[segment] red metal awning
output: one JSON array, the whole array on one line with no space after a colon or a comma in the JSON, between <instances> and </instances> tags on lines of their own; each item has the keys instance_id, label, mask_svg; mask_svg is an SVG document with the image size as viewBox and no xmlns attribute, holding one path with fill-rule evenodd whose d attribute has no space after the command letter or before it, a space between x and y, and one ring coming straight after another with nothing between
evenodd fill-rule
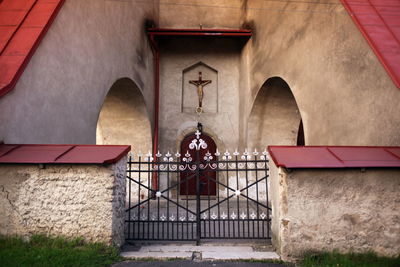
<instances>
[{"instance_id":1,"label":"red metal awning","mask_svg":"<svg viewBox=\"0 0 400 267\"><path fill-rule=\"evenodd\" d=\"M366 39L397 87L400 88L400 0L341 0L351 17Z\"/></svg>"},{"instance_id":2,"label":"red metal awning","mask_svg":"<svg viewBox=\"0 0 400 267\"><path fill-rule=\"evenodd\" d=\"M387 167L400 167L400 147L390 147L346 146L269 146L268 150L276 166L288 168L351 168L355 167L362 168Z\"/></svg>"},{"instance_id":3,"label":"red metal awning","mask_svg":"<svg viewBox=\"0 0 400 267\"><path fill-rule=\"evenodd\" d=\"M42 164L108 164L115 163L118 161L130 151L131 147L122 145L36 145L12 145L0 144L0 163Z\"/></svg>"},{"instance_id":4,"label":"red metal awning","mask_svg":"<svg viewBox=\"0 0 400 267\"><path fill-rule=\"evenodd\" d=\"M49 28L65 0L4 0L0 2L0 97L4 95L13 89L33 54Z\"/></svg>"}]
</instances>

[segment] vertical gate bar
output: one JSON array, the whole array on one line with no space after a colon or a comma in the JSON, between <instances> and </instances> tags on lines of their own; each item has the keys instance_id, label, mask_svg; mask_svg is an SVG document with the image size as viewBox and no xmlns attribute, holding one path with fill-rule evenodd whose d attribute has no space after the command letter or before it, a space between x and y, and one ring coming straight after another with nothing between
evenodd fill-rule
<instances>
[{"instance_id":1,"label":"vertical gate bar","mask_svg":"<svg viewBox=\"0 0 400 267\"><path fill-rule=\"evenodd\" d=\"M208 203L208 217L207 215L208 223L208 237L212 236L211 235L211 216L210 218L211 214L210 207L211 207L210 202L210 181L209 177L206 177L209 175L205 175L205 176L207 180L207 187ZM209 172L205 172L206 174ZM214 225L215 227L215 224Z\"/></svg>"},{"instance_id":2,"label":"vertical gate bar","mask_svg":"<svg viewBox=\"0 0 400 267\"><path fill-rule=\"evenodd\" d=\"M168 165L167 172L167 188L168 188L170 188L170 165L168 162L167 165L168 163L167 167ZM167 192L167 217L169 217L169 202L170 192L169 192L170 190L168 189ZM169 225L167 222L167 234L166 239L169 239ZM163 225L163 229L164 231L164 227Z\"/></svg>"},{"instance_id":3,"label":"vertical gate bar","mask_svg":"<svg viewBox=\"0 0 400 267\"><path fill-rule=\"evenodd\" d=\"M131 238L131 179L132 179L131 176L131 165L132 157L133 156L129 155L128 168L128 173L127 175L130 179L128 179L128 238Z\"/></svg>"},{"instance_id":4,"label":"vertical gate bar","mask_svg":"<svg viewBox=\"0 0 400 267\"><path fill-rule=\"evenodd\" d=\"M151 202L149 199L147 206L147 218L149 222L150 220L150 214L151 206ZM150 237L150 223L147 223L147 239L151 238ZM150 171L149 169L148 172ZM148 178L149 180L149 177Z\"/></svg>"},{"instance_id":5,"label":"vertical gate bar","mask_svg":"<svg viewBox=\"0 0 400 267\"><path fill-rule=\"evenodd\" d=\"M265 178L266 195L266 206L269 207L268 203L269 199L268 190L268 157L269 156L265 155L265 174L266 180ZM270 212L268 208L267 209L267 236L269 239L270 235L270 220L269 222L270 216Z\"/></svg>"},{"instance_id":6,"label":"vertical gate bar","mask_svg":"<svg viewBox=\"0 0 400 267\"><path fill-rule=\"evenodd\" d=\"M201 210L200 203L200 180L199 157L199 150L196 150L196 168L196 211L197 229L196 246L200 245L201 233L201 227L200 214Z\"/></svg>"},{"instance_id":7,"label":"vertical gate bar","mask_svg":"<svg viewBox=\"0 0 400 267\"><path fill-rule=\"evenodd\" d=\"M141 169L140 158L139 160L139 164L138 181L138 236L140 239L140 230L141 222L140 224L141 216L141 201L140 197L141 183ZM144 240L144 236L143 234L143 238Z\"/></svg>"},{"instance_id":8,"label":"vertical gate bar","mask_svg":"<svg viewBox=\"0 0 400 267\"><path fill-rule=\"evenodd\" d=\"M258 177L258 163L257 156L255 156L255 160L256 162L255 166L256 172L256 199L257 201L256 205L257 213L257 237L260 237L260 229L259 220L260 216L259 211L259 198ZM253 230L254 228L254 221L253 223Z\"/></svg>"},{"instance_id":9,"label":"vertical gate bar","mask_svg":"<svg viewBox=\"0 0 400 267\"><path fill-rule=\"evenodd\" d=\"M227 184L227 188L226 186L227 192L227 209L228 215L227 213L228 225L228 232L227 234L229 238L230 236L230 212L229 189L229 163L230 162L226 161L226 166ZM234 234L235 230L234 223L233 225L233 236L235 236Z\"/></svg>"},{"instance_id":10,"label":"vertical gate bar","mask_svg":"<svg viewBox=\"0 0 400 267\"><path fill-rule=\"evenodd\" d=\"M151 167L153 166L150 164L150 160L148 160L147 167L147 189L148 187L147 194L147 198L149 199L148 204L148 208L150 211L151 207L151 200L152 192L149 188L153 188L151 184L151 178L153 173ZM149 224L148 239L150 239L150 231L153 240L155 237L154 235L155 231L155 223L154 221L151 225L151 232L150 230L150 226ZM156 166L158 165L153 165Z\"/></svg>"},{"instance_id":11,"label":"vertical gate bar","mask_svg":"<svg viewBox=\"0 0 400 267\"><path fill-rule=\"evenodd\" d=\"M216 203L218 203L217 210L218 218L217 216L218 222L218 236L220 239L221 235L221 229L220 212L220 206L219 202L220 198L219 189L220 184L218 183L216 183L216 187L217 195ZM219 166L218 159L216 155L217 166L216 167L216 181L219 182L219 170L220 172Z\"/></svg>"},{"instance_id":12,"label":"vertical gate bar","mask_svg":"<svg viewBox=\"0 0 400 267\"><path fill-rule=\"evenodd\" d=\"M179 197L177 193L177 198L176 213L177 223L175 223L171 221L172 228L174 228L174 225L176 225L176 239L179 239L179 221L178 217L179 219L178 213L179 215ZM169 218L168 219L169 221Z\"/></svg>"},{"instance_id":13,"label":"vertical gate bar","mask_svg":"<svg viewBox=\"0 0 400 267\"><path fill-rule=\"evenodd\" d=\"M247 199L246 197L247 205L247 228L248 230L247 237L250 237L250 233L249 235L250 229L250 223L249 218L250 220L249 213L249 192L248 183L249 185L248 174L249 170L248 169L248 159L246 155L245 163L246 165L245 169L246 185L246 189ZM245 222L242 223L245 224ZM245 235L244 232L243 234Z\"/></svg>"},{"instance_id":14,"label":"vertical gate bar","mask_svg":"<svg viewBox=\"0 0 400 267\"><path fill-rule=\"evenodd\" d=\"M238 155L235 155L236 171L236 190L239 190L239 170ZM238 236L240 239L240 222L239 218L240 214L240 203L239 196L237 196L237 214L238 232Z\"/></svg>"},{"instance_id":15,"label":"vertical gate bar","mask_svg":"<svg viewBox=\"0 0 400 267\"><path fill-rule=\"evenodd\" d=\"M160 186L160 167L162 166L163 162L159 160L156 160L157 172L157 185L156 189L157 191L161 191ZM160 197L157 197L157 217L160 218ZM160 223L157 223L157 239L160 239ZM164 227L164 222L161 222L161 234L163 237L163 233L162 231ZM151 194L154 196L155 196L155 194Z\"/></svg>"},{"instance_id":16,"label":"vertical gate bar","mask_svg":"<svg viewBox=\"0 0 400 267\"><path fill-rule=\"evenodd\" d=\"M187 221L189 221L189 215L188 211L189 207L189 194L188 196L189 189L188 184L189 184L187 180L185 184L186 188L186 208L187 206L186 215ZM191 239L195 238L193 236L193 223L191 224L192 228L192 237ZM189 235L188 238L189 240Z\"/></svg>"}]
</instances>

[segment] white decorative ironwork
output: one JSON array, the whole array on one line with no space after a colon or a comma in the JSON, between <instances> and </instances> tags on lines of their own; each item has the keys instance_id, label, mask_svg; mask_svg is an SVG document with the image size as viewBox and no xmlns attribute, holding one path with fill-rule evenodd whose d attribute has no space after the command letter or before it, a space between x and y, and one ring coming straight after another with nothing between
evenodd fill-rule
<instances>
[{"instance_id":1,"label":"white decorative ironwork","mask_svg":"<svg viewBox=\"0 0 400 267\"><path fill-rule=\"evenodd\" d=\"M149 151L146 155L145 159L143 160L148 161L150 162L154 160L153 156L152 158L152 153Z\"/></svg>"},{"instance_id":2,"label":"white decorative ironwork","mask_svg":"<svg viewBox=\"0 0 400 267\"><path fill-rule=\"evenodd\" d=\"M207 146L206 142L202 139L200 137L201 133L198 129L195 134L196 136L196 138L192 140L190 144L189 143L189 148L192 149L200 150L201 149L206 149L207 147Z\"/></svg>"},{"instance_id":3,"label":"white decorative ironwork","mask_svg":"<svg viewBox=\"0 0 400 267\"><path fill-rule=\"evenodd\" d=\"M169 219L171 220L169 221L175 221L176 217L172 214Z\"/></svg>"},{"instance_id":4,"label":"white decorative ironwork","mask_svg":"<svg viewBox=\"0 0 400 267\"><path fill-rule=\"evenodd\" d=\"M240 154L236 148L235 152L233 152L234 157L235 156L238 156Z\"/></svg>"},{"instance_id":5,"label":"white decorative ironwork","mask_svg":"<svg viewBox=\"0 0 400 267\"><path fill-rule=\"evenodd\" d=\"M216 151L214 155L217 157L221 156L220 155L220 153L217 148Z\"/></svg>"},{"instance_id":6,"label":"white decorative ironwork","mask_svg":"<svg viewBox=\"0 0 400 267\"><path fill-rule=\"evenodd\" d=\"M221 216L221 218L224 220L228 217L227 213L226 215L224 211Z\"/></svg>"},{"instance_id":7,"label":"white decorative ironwork","mask_svg":"<svg viewBox=\"0 0 400 267\"><path fill-rule=\"evenodd\" d=\"M158 151L156 155L156 157L160 158L161 156L162 158L162 154Z\"/></svg>"},{"instance_id":8,"label":"white decorative ironwork","mask_svg":"<svg viewBox=\"0 0 400 267\"><path fill-rule=\"evenodd\" d=\"M208 216L207 213L203 213L203 216L202 216L204 220L207 219Z\"/></svg>"},{"instance_id":9,"label":"white decorative ironwork","mask_svg":"<svg viewBox=\"0 0 400 267\"><path fill-rule=\"evenodd\" d=\"M218 216L213 212L211 216L212 219L214 220L218 218Z\"/></svg>"},{"instance_id":10,"label":"white decorative ironwork","mask_svg":"<svg viewBox=\"0 0 400 267\"><path fill-rule=\"evenodd\" d=\"M191 214L189 217L190 222L191 221L194 221L195 220L195 216Z\"/></svg>"},{"instance_id":11,"label":"white decorative ironwork","mask_svg":"<svg viewBox=\"0 0 400 267\"><path fill-rule=\"evenodd\" d=\"M237 215L236 216L235 212L232 212L231 217L232 219L236 219Z\"/></svg>"},{"instance_id":12,"label":"white decorative ironwork","mask_svg":"<svg viewBox=\"0 0 400 267\"><path fill-rule=\"evenodd\" d=\"M157 191L155 195L156 195L157 198L160 198L162 195L163 194L159 191Z\"/></svg>"},{"instance_id":13,"label":"white decorative ironwork","mask_svg":"<svg viewBox=\"0 0 400 267\"><path fill-rule=\"evenodd\" d=\"M177 158L181 157L181 154L177 151L175 155Z\"/></svg>"},{"instance_id":14,"label":"white decorative ironwork","mask_svg":"<svg viewBox=\"0 0 400 267\"><path fill-rule=\"evenodd\" d=\"M248 152L246 148L245 151L241 157L242 160L250 160L251 158L251 156Z\"/></svg>"},{"instance_id":15,"label":"white decorative ironwork","mask_svg":"<svg viewBox=\"0 0 400 267\"><path fill-rule=\"evenodd\" d=\"M243 220L247 217L247 216L243 211L240 216Z\"/></svg>"},{"instance_id":16,"label":"white decorative ironwork","mask_svg":"<svg viewBox=\"0 0 400 267\"><path fill-rule=\"evenodd\" d=\"M226 150L225 154L224 152L223 160L228 160L232 159L232 158L228 150Z\"/></svg>"},{"instance_id":17,"label":"white decorative ironwork","mask_svg":"<svg viewBox=\"0 0 400 267\"><path fill-rule=\"evenodd\" d=\"M250 218L254 220L256 217L256 213L255 215L254 211L250 214Z\"/></svg>"},{"instance_id":18,"label":"white decorative ironwork","mask_svg":"<svg viewBox=\"0 0 400 267\"><path fill-rule=\"evenodd\" d=\"M241 194L241 191L240 190L236 190L235 193L235 194L238 198Z\"/></svg>"},{"instance_id":19,"label":"white decorative ironwork","mask_svg":"<svg viewBox=\"0 0 400 267\"><path fill-rule=\"evenodd\" d=\"M208 150L204 157L204 160L209 161L210 161L214 158L213 157L209 151Z\"/></svg>"},{"instance_id":20,"label":"white decorative ironwork","mask_svg":"<svg viewBox=\"0 0 400 267\"><path fill-rule=\"evenodd\" d=\"M172 162L173 160L173 158L169 151L168 151L164 158L162 159L166 162Z\"/></svg>"},{"instance_id":21,"label":"white decorative ironwork","mask_svg":"<svg viewBox=\"0 0 400 267\"><path fill-rule=\"evenodd\" d=\"M179 220L180 218L180 221L185 221L186 217L184 216L180 216Z\"/></svg>"},{"instance_id":22,"label":"white decorative ironwork","mask_svg":"<svg viewBox=\"0 0 400 267\"><path fill-rule=\"evenodd\" d=\"M161 221L165 221L166 219L166 217L163 213L161 217L160 216Z\"/></svg>"},{"instance_id":23,"label":"white decorative ironwork","mask_svg":"<svg viewBox=\"0 0 400 267\"><path fill-rule=\"evenodd\" d=\"M146 215L144 214L142 214L141 219L142 221L146 221L147 219Z\"/></svg>"},{"instance_id":24,"label":"white decorative ironwork","mask_svg":"<svg viewBox=\"0 0 400 267\"><path fill-rule=\"evenodd\" d=\"M266 215L263 211L260 215L261 220L262 219L265 219L266 217Z\"/></svg>"},{"instance_id":25,"label":"white decorative ironwork","mask_svg":"<svg viewBox=\"0 0 400 267\"><path fill-rule=\"evenodd\" d=\"M156 219L155 215L152 215L151 220L153 221L157 220Z\"/></svg>"}]
</instances>

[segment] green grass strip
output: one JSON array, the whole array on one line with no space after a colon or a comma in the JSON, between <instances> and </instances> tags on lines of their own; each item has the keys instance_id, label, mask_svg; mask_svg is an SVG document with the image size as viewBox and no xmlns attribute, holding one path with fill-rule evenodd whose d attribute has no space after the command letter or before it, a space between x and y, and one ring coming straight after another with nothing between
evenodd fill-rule
<instances>
[{"instance_id":1,"label":"green grass strip","mask_svg":"<svg viewBox=\"0 0 400 267\"><path fill-rule=\"evenodd\" d=\"M40 235L35 235L27 242L18 237L0 237L0 266L84 266L108 266L121 260L118 250L112 247L98 243L86 243L80 238L70 240L59 237L53 238Z\"/></svg>"},{"instance_id":2,"label":"green grass strip","mask_svg":"<svg viewBox=\"0 0 400 267\"><path fill-rule=\"evenodd\" d=\"M360 254L356 253L342 254L335 252L329 253L311 254L305 256L300 265L302 267L400 267L400 256L392 258L387 257L383 257L377 256L374 252Z\"/></svg>"}]
</instances>

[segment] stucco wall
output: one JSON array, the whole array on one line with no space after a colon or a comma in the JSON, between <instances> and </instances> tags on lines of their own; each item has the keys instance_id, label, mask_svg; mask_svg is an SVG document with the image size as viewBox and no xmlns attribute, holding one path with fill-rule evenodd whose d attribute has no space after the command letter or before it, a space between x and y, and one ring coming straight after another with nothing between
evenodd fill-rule
<instances>
[{"instance_id":1,"label":"stucco wall","mask_svg":"<svg viewBox=\"0 0 400 267\"><path fill-rule=\"evenodd\" d=\"M152 141L151 126L143 97L140 91L131 79L120 79L113 85L108 94L101 109L97 125L96 143L99 144L130 145L137 152L141 151L146 153L152 149Z\"/></svg>"},{"instance_id":2,"label":"stucco wall","mask_svg":"<svg viewBox=\"0 0 400 267\"><path fill-rule=\"evenodd\" d=\"M142 91L150 114L152 113L153 83L153 70L152 55L145 32L145 26L151 26L149 22L158 20L158 1L78 0L67 0L35 53L13 91L0 99L0 135L6 143L71 143L94 144L96 140L96 126L99 112L108 91L117 79L127 77L133 80Z\"/></svg>"},{"instance_id":3,"label":"stucco wall","mask_svg":"<svg viewBox=\"0 0 400 267\"><path fill-rule=\"evenodd\" d=\"M374 251L379 254L392 256L400 253L400 213L398 208L400 203L400 169L368 169L364 170L356 169L337 170L333 169L313 170L303 170L295 169L290 171L272 166L271 171L271 183L270 194L272 203L273 215L272 219L273 243L283 259L295 259L310 251L331 251L336 249L342 252L361 252Z\"/></svg>"},{"instance_id":4,"label":"stucco wall","mask_svg":"<svg viewBox=\"0 0 400 267\"><path fill-rule=\"evenodd\" d=\"M279 78L270 78L262 87L258 94L254 104L248 121L247 140L248 147L251 149L256 148L264 148L270 145L296 145L299 126L300 124L300 114L295 100L290 89L284 81Z\"/></svg>"},{"instance_id":5,"label":"stucco wall","mask_svg":"<svg viewBox=\"0 0 400 267\"><path fill-rule=\"evenodd\" d=\"M103 242L119 246L124 243L125 188L126 158L122 158L118 163L106 166L88 165L46 165L43 169L38 165L14 165L6 164L0 165L0 215L0 234L29 236L33 234L40 234L59 235L69 237L82 237L89 241Z\"/></svg>"},{"instance_id":6,"label":"stucco wall","mask_svg":"<svg viewBox=\"0 0 400 267\"><path fill-rule=\"evenodd\" d=\"M306 141L310 145L400 145L400 104L400 91L394 84L342 5L339 0L325 1L271 1L255 0L246 2L244 24L250 25L253 31L253 36L248 44L249 58L250 87L241 89L249 91L245 94L247 103L242 110L242 114L249 114L258 91L268 78L277 76L285 80L291 89L298 104L303 121Z\"/></svg>"},{"instance_id":7,"label":"stucco wall","mask_svg":"<svg viewBox=\"0 0 400 267\"><path fill-rule=\"evenodd\" d=\"M161 62L160 67L161 71L160 108L160 152L176 151L178 147L176 145L183 133L195 132L198 120L203 123L205 131L211 135L219 146L220 142L226 148L232 150L238 148L238 124L239 112L238 108L239 102L239 59L241 46L236 40L212 38L175 38L161 43ZM198 97L196 87L182 81L198 80L198 72L193 72L187 79L183 78L183 71L199 62L203 62L217 72L218 78L212 78L212 83L204 87L204 111L199 118L195 111L198 104ZM195 100L189 103L192 107L185 107L182 103L185 99L182 94L182 87L196 93L191 95ZM199 71L203 71L203 80L211 80L211 72L204 71L205 67L201 66ZM219 90L214 95L217 99L211 102L207 97L214 92L210 90Z\"/></svg>"}]
</instances>

